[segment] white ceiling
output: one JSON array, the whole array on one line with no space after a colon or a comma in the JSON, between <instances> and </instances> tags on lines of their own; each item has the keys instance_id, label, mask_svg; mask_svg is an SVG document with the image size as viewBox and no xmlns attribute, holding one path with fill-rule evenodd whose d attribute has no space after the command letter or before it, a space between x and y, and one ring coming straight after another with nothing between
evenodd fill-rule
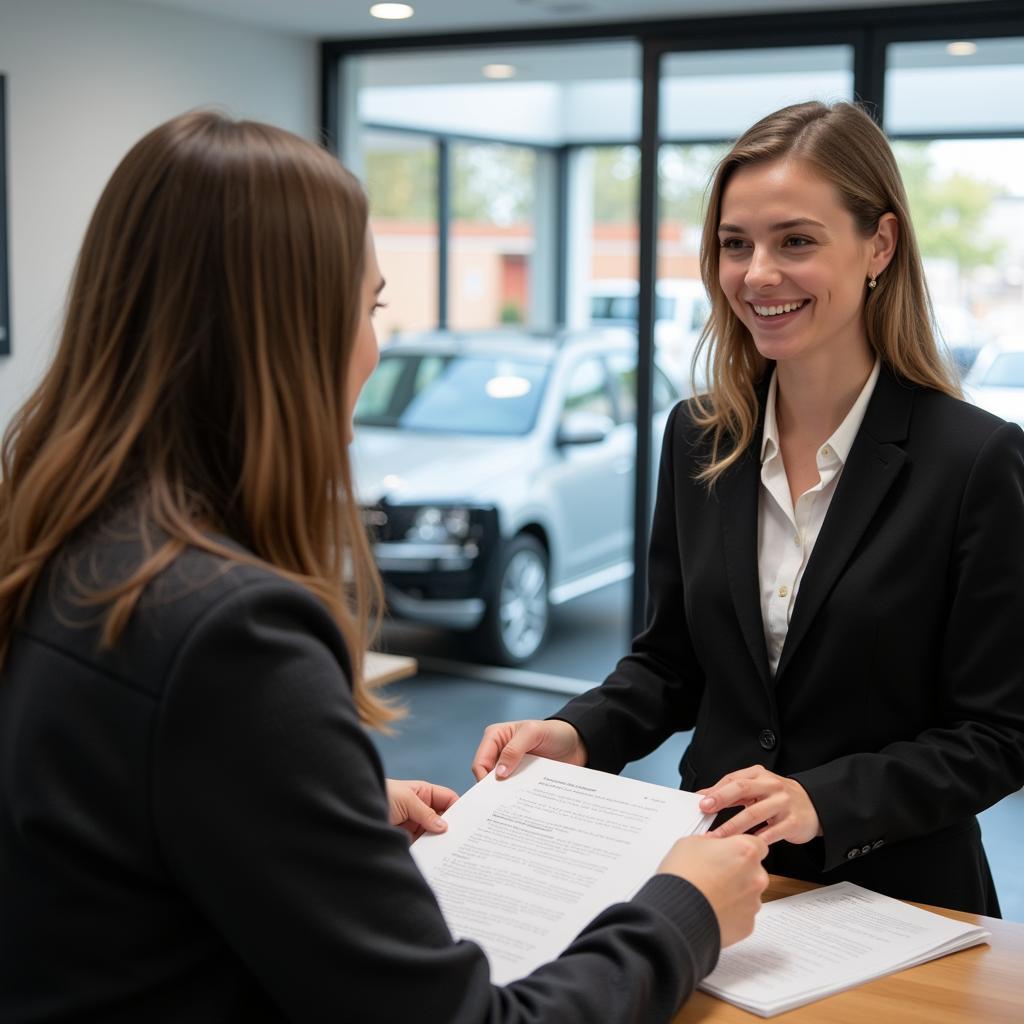
<instances>
[{"instance_id":1,"label":"white ceiling","mask_svg":"<svg viewBox=\"0 0 1024 1024\"><path fill-rule=\"evenodd\" d=\"M790 25L803 13L814 10L866 8L884 6L883 0L409 0L416 9L414 17L404 21L385 22L371 17L368 12L372 0L121 0L125 3L147 4L321 38L348 39L487 30L506 28L532 28L587 24L778 11L785 12ZM927 3L935 0L899 0L903 3Z\"/></svg>"}]
</instances>

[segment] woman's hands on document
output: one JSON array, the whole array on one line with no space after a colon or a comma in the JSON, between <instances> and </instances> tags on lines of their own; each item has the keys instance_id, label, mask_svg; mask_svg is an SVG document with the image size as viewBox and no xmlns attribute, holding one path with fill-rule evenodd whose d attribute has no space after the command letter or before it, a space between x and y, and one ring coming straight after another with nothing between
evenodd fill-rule
<instances>
[{"instance_id":1,"label":"woman's hands on document","mask_svg":"<svg viewBox=\"0 0 1024 1024\"><path fill-rule=\"evenodd\" d=\"M448 809L459 797L452 789L420 780L398 780L386 779L386 785L389 809L389 822L409 832L412 841L425 832L444 832L448 825L439 815Z\"/></svg>"},{"instance_id":2,"label":"woman's hands on document","mask_svg":"<svg viewBox=\"0 0 1024 1024\"><path fill-rule=\"evenodd\" d=\"M678 876L694 885L709 902L718 920L722 948L741 940L753 932L755 916L761 907L761 896L768 883L768 875L761 863L768 851L768 844L756 836L740 835L724 840L717 840L705 835L682 838L676 842L662 861L657 871Z\"/></svg>"},{"instance_id":3,"label":"woman's hands on document","mask_svg":"<svg viewBox=\"0 0 1024 1024\"><path fill-rule=\"evenodd\" d=\"M698 791L703 797L700 806L705 813L716 813L726 808L741 806L743 810L711 832L710 836L723 837L734 836L751 830L769 844L782 840L797 844L803 844L823 834L817 813L805 789L793 779L777 775L758 765L726 775L712 787Z\"/></svg>"},{"instance_id":4,"label":"woman's hands on document","mask_svg":"<svg viewBox=\"0 0 1024 1024\"><path fill-rule=\"evenodd\" d=\"M678 840L661 862L658 871L680 877L694 885L709 902L718 920L723 948L751 934L761 895L768 883L768 876L761 864L768 851L767 842L755 836L737 835L729 839L714 839L708 836L688 837ZM523 720L489 725L473 759L472 770L478 782L494 768L497 779L510 776L524 756L529 753L563 762L585 766L588 758L586 747L580 735L571 724L558 720Z\"/></svg>"},{"instance_id":5,"label":"woman's hands on document","mask_svg":"<svg viewBox=\"0 0 1024 1024\"><path fill-rule=\"evenodd\" d=\"M580 735L571 724L558 720L522 720L493 724L487 727L473 759L472 771L478 782L493 769L498 780L511 775L524 756L531 753L543 757L584 767L587 761L587 751Z\"/></svg>"}]
</instances>

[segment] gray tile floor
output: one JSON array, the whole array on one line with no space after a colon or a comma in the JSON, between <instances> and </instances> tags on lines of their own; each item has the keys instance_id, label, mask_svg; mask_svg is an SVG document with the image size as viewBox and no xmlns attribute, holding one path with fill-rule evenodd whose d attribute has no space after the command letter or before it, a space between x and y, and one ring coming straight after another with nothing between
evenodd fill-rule
<instances>
[{"instance_id":1,"label":"gray tile floor","mask_svg":"<svg viewBox=\"0 0 1024 1024\"><path fill-rule=\"evenodd\" d=\"M543 718L558 709L566 698L557 694L422 672L416 679L396 684L388 690L404 702L411 713L399 724L395 736L375 738L388 775L397 778L425 778L463 792L474 782L469 766L485 726L493 722L526 718ZM1024 790L1009 797L979 816L1005 919L1024 922L1024 873L1021 869L1021 851L1024 847ZM677 763L689 738L681 733L646 758L627 767L625 775L670 786L678 785Z\"/></svg>"}]
</instances>

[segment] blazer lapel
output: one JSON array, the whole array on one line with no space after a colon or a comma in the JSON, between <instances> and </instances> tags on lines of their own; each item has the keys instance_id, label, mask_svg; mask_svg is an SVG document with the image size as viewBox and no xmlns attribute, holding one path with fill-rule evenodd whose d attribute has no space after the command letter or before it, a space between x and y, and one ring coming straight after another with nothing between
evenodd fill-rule
<instances>
[{"instance_id":1,"label":"blazer lapel","mask_svg":"<svg viewBox=\"0 0 1024 1024\"><path fill-rule=\"evenodd\" d=\"M760 447L764 421L764 407L767 391L767 380L759 391L760 417L754 440L741 459L720 478L716 486L720 506L725 558L729 587L740 626L752 659L765 686L770 686L770 680L760 601L757 542L758 502L760 483Z\"/></svg>"},{"instance_id":2,"label":"blazer lapel","mask_svg":"<svg viewBox=\"0 0 1024 1024\"><path fill-rule=\"evenodd\" d=\"M847 564L873 517L898 475L906 458L904 450L895 443L906 440L913 399L913 389L899 382L884 364L861 426L844 467L800 586L775 679L777 685L818 611Z\"/></svg>"}]
</instances>

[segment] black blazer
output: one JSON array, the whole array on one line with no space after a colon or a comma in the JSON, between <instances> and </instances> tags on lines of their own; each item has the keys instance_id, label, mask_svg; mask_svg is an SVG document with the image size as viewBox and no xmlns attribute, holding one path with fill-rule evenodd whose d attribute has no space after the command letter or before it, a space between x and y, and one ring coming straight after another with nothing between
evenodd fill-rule
<instances>
[{"instance_id":1,"label":"black blazer","mask_svg":"<svg viewBox=\"0 0 1024 1024\"><path fill-rule=\"evenodd\" d=\"M602 913L559 960L502 989L491 986L485 956L474 943L453 941L429 888L410 857L405 834L388 824L381 763L355 712L347 679L349 664L342 637L326 608L307 591L266 569L227 562L200 551L188 551L151 584L114 649L100 648L97 610L75 601L74 577L92 586L113 584L140 562L145 550L126 522L97 532L63 557L39 586L0 677L0 1017L3 1024L68 1021L102 1024L351 1024L421 1021L427 1024L666 1021L717 959L719 935L713 909L693 886L673 876L657 875L633 899Z\"/></svg>"},{"instance_id":2,"label":"black blazer","mask_svg":"<svg viewBox=\"0 0 1024 1024\"><path fill-rule=\"evenodd\" d=\"M802 580L776 677L769 673L760 607L757 554L757 518L764 394L757 436L741 460L723 475L711 493L693 477L708 455L687 403L675 408L666 429L650 548L648 625L602 686L573 700L555 716L574 723L587 744L591 766L616 772L678 731L696 729L679 767L684 789L706 788L731 771L757 764L801 782L814 802L825 835L803 846L777 843L767 863L770 871L824 883L847 879L893 896L989 914L999 911L975 815L1024 783L1024 436L1018 427L934 391L908 386L883 368Z\"/></svg>"}]
</instances>

